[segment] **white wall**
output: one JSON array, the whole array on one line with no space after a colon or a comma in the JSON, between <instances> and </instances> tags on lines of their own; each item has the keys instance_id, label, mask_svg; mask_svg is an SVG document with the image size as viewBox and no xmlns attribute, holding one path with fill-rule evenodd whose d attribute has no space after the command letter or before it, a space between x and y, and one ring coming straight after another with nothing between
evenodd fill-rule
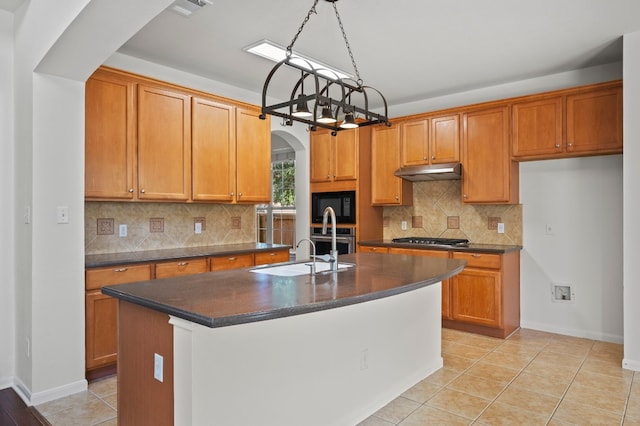
<instances>
[{"instance_id":1,"label":"white wall","mask_svg":"<svg viewBox=\"0 0 640 426\"><path fill-rule=\"evenodd\" d=\"M623 339L622 314L622 155L520 163L521 202L523 206L523 250L521 256L521 327L620 343ZM575 297L571 302L554 302L551 297L551 282L570 285ZM546 225L553 227L550 235L546 230Z\"/></svg>"},{"instance_id":2,"label":"white wall","mask_svg":"<svg viewBox=\"0 0 640 426\"><path fill-rule=\"evenodd\" d=\"M640 372L640 310L637 305L640 300L640 270L637 262L640 258L640 169L638 165L640 155L640 31L625 36L623 49L624 55L624 96L623 103L625 152L623 163L624 168L623 181L624 206L623 211L624 235L624 340L625 341L623 366Z\"/></svg>"},{"instance_id":3,"label":"white wall","mask_svg":"<svg viewBox=\"0 0 640 426\"><path fill-rule=\"evenodd\" d=\"M15 372L14 352L12 350L15 338L15 291L13 233L13 209L6 208L8 200L12 200L14 196L14 180L13 141L14 137L13 122L13 25L13 14L0 10L0 199L4 201L0 212L0 344L7 347L0 351L0 389L10 386Z\"/></svg>"}]
</instances>

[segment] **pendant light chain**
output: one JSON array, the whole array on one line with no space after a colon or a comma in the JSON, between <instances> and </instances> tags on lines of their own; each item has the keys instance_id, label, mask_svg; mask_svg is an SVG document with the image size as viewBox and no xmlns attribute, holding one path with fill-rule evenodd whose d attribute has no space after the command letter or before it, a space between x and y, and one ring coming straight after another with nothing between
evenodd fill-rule
<instances>
[{"instance_id":1,"label":"pendant light chain","mask_svg":"<svg viewBox=\"0 0 640 426\"><path fill-rule=\"evenodd\" d=\"M337 9L336 2L332 2L333 6L343 37L346 46L356 75L356 81L358 86L362 86L363 82L360 76L357 66L346 35L340 16Z\"/></svg>"},{"instance_id":2,"label":"pendant light chain","mask_svg":"<svg viewBox=\"0 0 640 426\"><path fill-rule=\"evenodd\" d=\"M316 9L315 9L317 4L319 0L315 0L307 15L301 24L297 32L293 38L288 47L287 45L286 52L287 56L290 57L292 53L292 49L294 44L297 40L297 39L303 30L304 27L309 20L312 14L317 14Z\"/></svg>"},{"instance_id":3,"label":"pendant light chain","mask_svg":"<svg viewBox=\"0 0 640 426\"><path fill-rule=\"evenodd\" d=\"M337 0L326 0L332 3L339 26L356 75L356 81L359 87L362 87L363 81L360 76L348 39L336 5ZM286 56L291 58L293 46L297 40L307 22L309 21L312 14L317 14L316 7L319 0L315 0L314 3L308 12L291 42L286 48Z\"/></svg>"}]
</instances>

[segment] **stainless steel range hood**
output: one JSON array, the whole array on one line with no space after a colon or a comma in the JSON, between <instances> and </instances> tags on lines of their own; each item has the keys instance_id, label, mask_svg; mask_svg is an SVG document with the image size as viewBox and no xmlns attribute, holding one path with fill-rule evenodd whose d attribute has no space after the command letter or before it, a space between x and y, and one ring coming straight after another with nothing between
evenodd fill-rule
<instances>
[{"instance_id":1,"label":"stainless steel range hood","mask_svg":"<svg viewBox=\"0 0 640 426\"><path fill-rule=\"evenodd\" d=\"M422 181L445 180L450 180L461 179L462 168L460 163L448 163L446 164L426 165L408 166L402 167L394 172L395 176L411 181Z\"/></svg>"}]
</instances>

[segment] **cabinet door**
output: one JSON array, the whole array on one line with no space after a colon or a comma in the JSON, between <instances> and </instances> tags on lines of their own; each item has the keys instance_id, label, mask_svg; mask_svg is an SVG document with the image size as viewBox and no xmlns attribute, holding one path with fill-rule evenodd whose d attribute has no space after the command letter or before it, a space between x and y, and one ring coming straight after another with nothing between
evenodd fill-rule
<instances>
[{"instance_id":1,"label":"cabinet door","mask_svg":"<svg viewBox=\"0 0 640 426\"><path fill-rule=\"evenodd\" d=\"M513 134L512 144L514 157L522 157L536 155L551 155L563 152L563 112L562 107L564 99L560 96L551 98L517 103L512 106Z\"/></svg>"},{"instance_id":2,"label":"cabinet door","mask_svg":"<svg viewBox=\"0 0 640 426\"><path fill-rule=\"evenodd\" d=\"M358 178L357 169L358 171L358 144L359 134L358 129L351 129L337 132L337 134L334 138L333 151L334 174L333 179L337 181L354 180Z\"/></svg>"},{"instance_id":3,"label":"cabinet door","mask_svg":"<svg viewBox=\"0 0 640 426\"><path fill-rule=\"evenodd\" d=\"M460 137L459 114L439 117L432 117L430 125L430 132L429 145L430 161L432 164L453 163L460 161Z\"/></svg>"},{"instance_id":4,"label":"cabinet door","mask_svg":"<svg viewBox=\"0 0 640 426\"><path fill-rule=\"evenodd\" d=\"M401 124L401 162L402 166L427 164L429 161L428 153L429 141L429 120L425 118L419 120L406 122Z\"/></svg>"},{"instance_id":5,"label":"cabinet door","mask_svg":"<svg viewBox=\"0 0 640 426\"><path fill-rule=\"evenodd\" d=\"M567 108L567 151L577 153L621 152L623 144L622 139L622 87L613 88L590 91L567 96L566 102Z\"/></svg>"},{"instance_id":6,"label":"cabinet door","mask_svg":"<svg viewBox=\"0 0 640 426\"><path fill-rule=\"evenodd\" d=\"M404 205L411 204L412 200L412 188L411 183L393 175L400 166L400 127L396 125L391 127L383 126L375 126L372 130L372 165L371 169L372 177L372 204L377 205Z\"/></svg>"},{"instance_id":7,"label":"cabinet door","mask_svg":"<svg viewBox=\"0 0 640 426\"><path fill-rule=\"evenodd\" d=\"M148 200L174 200L185 201L190 197L191 145L190 99L188 95L172 91L164 88L138 85L138 198Z\"/></svg>"},{"instance_id":8,"label":"cabinet door","mask_svg":"<svg viewBox=\"0 0 640 426\"><path fill-rule=\"evenodd\" d=\"M463 272L450 279L451 303L451 315L453 320L474 324L498 328L502 327L501 296L501 276L499 271L491 271L466 267Z\"/></svg>"},{"instance_id":9,"label":"cabinet door","mask_svg":"<svg viewBox=\"0 0 640 426\"><path fill-rule=\"evenodd\" d=\"M236 165L235 138L235 107L201 98L192 98L192 200L197 201L217 201L230 202L234 200Z\"/></svg>"},{"instance_id":10,"label":"cabinet door","mask_svg":"<svg viewBox=\"0 0 640 426\"><path fill-rule=\"evenodd\" d=\"M508 107L500 107L470 112L464 114L463 123L463 176L462 181L463 203L518 203L517 195L518 183L517 174L518 164L511 161L509 132L510 128L509 122Z\"/></svg>"},{"instance_id":11,"label":"cabinet door","mask_svg":"<svg viewBox=\"0 0 640 426\"><path fill-rule=\"evenodd\" d=\"M134 181L135 163L134 84L124 78L99 69L87 80L85 90L85 198L133 199L135 190Z\"/></svg>"},{"instance_id":12,"label":"cabinet door","mask_svg":"<svg viewBox=\"0 0 640 426\"><path fill-rule=\"evenodd\" d=\"M156 279L164 278L197 274L207 272L209 271L207 260L208 259L201 258L197 259L192 259L158 263L156 265Z\"/></svg>"},{"instance_id":13,"label":"cabinet door","mask_svg":"<svg viewBox=\"0 0 640 426\"><path fill-rule=\"evenodd\" d=\"M95 290L87 291L85 297L85 313L86 317L85 330L86 340L85 344L86 368L88 370L98 367L110 364L115 363L117 359L117 300L105 295L104 296L99 289Z\"/></svg>"},{"instance_id":14,"label":"cabinet door","mask_svg":"<svg viewBox=\"0 0 640 426\"><path fill-rule=\"evenodd\" d=\"M322 129L310 132L310 182L327 182L332 180L331 160L332 150L331 146L332 146L333 137L331 135L330 131Z\"/></svg>"},{"instance_id":15,"label":"cabinet door","mask_svg":"<svg viewBox=\"0 0 640 426\"><path fill-rule=\"evenodd\" d=\"M264 120L259 119L260 109L236 108L236 162L237 166L236 179L236 202L254 203L269 202L271 198L271 152L270 115Z\"/></svg>"}]
</instances>

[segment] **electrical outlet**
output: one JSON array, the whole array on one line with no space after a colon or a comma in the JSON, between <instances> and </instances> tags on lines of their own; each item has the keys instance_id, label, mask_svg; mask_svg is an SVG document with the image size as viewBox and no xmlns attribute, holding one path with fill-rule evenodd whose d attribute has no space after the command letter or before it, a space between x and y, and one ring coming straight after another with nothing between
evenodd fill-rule
<instances>
[{"instance_id":1,"label":"electrical outlet","mask_svg":"<svg viewBox=\"0 0 640 426\"><path fill-rule=\"evenodd\" d=\"M202 232L202 223L200 222L196 222L194 225L194 230L195 234L201 234Z\"/></svg>"},{"instance_id":2,"label":"electrical outlet","mask_svg":"<svg viewBox=\"0 0 640 426\"><path fill-rule=\"evenodd\" d=\"M501 222L497 223L497 233L502 234L504 234L505 230L505 224Z\"/></svg>"},{"instance_id":3,"label":"electrical outlet","mask_svg":"<svg viewBox=\"0 0 640 426\"><path fill-rule=\"evenodd\" d=\"M551 289L552 301L557 302L567 302L574 303L575 295L572 290L570 284L552 283Z\"/></svg>"},{"instance_id":4,"label":"electrical outlet","mask_svg":"<svg viewBox=\"0 0 640 426\"><path fill-rule=\"evenodd\" d=\"M554 230L552 225L548 223L545 226L545 234L548 235L554 235Z\"/></svg>"},{"instance_id":5,"label":"electrical outlet","mask_svg":"<svg viewBox=\"0 0 640 426\"><path fill-rule=\"evenodd\" d=\"M159 380L157 381L163 382L163 356L160 355L156 353L154 353L154 379Z\"/></svg>"},{"instance_id":6,"label":"electrical outlet","mask_svg":"<svg viewBox=\"0 0 640 426\"><path fill-rule=\"evenodd\" d=\"M127 235L127 225L125 224L119 224L119 237L126 237Z\"/></svg>"},{"instance_id":7,"label":"electrical outlet","mask_svg":"<svg viewBox=\"0 0 640 426\"><path fill-rule=\"evenodd\" d=\"M402 221L401 224L401 229L403 230L407 230L407 221Z\"/></svg>"}]
</instances>

